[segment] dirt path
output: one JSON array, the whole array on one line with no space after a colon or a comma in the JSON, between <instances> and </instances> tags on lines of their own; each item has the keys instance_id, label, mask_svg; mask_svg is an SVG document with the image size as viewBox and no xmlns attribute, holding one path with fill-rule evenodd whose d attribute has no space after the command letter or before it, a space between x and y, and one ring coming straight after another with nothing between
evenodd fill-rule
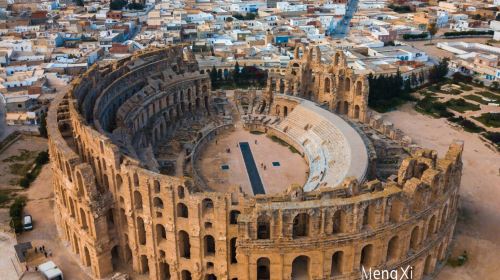
<instances>
[{"instance_id":1,"label":"dirt path","mask_svg":"<svg viewBox=\"0 0 500 280\"><path fill-rule=\"evenodd\" d=\"M444 119L435 119L415 112L409 103L398 110L385 114L385 118L393 123L396 127L401 129L408 135L413 138L414 142L424 147L437 150L442 157L450 144L455 139L459 139L465 142L463 157L464 166L461 189L460 211L459 220L456 227L454 247L452 253L455 257L466 249L469 254L469 260L464 266L457 268L446 266L436 279L473 280L479 279L486 280L500 279L500 268L497 264L500 258L500 154L487 148L477 135L462 131L457 131L445 123Z\"/></svg>"},{"instance_id":2,"label":"dirt path","mask_svg":"<svg viewBox=\"0 0 500 280\"><path fill-rule=\"evenodd\" d=\"M29 199L25 209L24 213L32 215L34 223L34 230L25 232L18 237L18 243L31 241L34 247L44 245L46 249L51 250L53 255L50 259L56 263L61 269L66 279L76 279L80 280L90 279L83 271L76 261L77 256L70 252L69 247L59 238L55 224L54 215L54 195L52 189L52 173L50 165L45 165L37 178L32 185L24 194ZM32 265L36 265L45 261L45 257L40 254Z\"/></svg>"}]
</instances>

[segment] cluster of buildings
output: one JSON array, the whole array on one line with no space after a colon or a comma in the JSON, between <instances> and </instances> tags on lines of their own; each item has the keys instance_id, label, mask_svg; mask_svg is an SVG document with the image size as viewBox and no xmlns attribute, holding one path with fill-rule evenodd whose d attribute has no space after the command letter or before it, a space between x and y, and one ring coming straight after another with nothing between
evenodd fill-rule
<instances>
[{"instance_id":1,"label":"cluster of buildings","mask_svg":"<svg viewBox=\"0 0 500 280\"><path fill-rule=\"evenodd\" d=\"M424 71L437 61L422 50L414 47L402 38L407 34L415 35L425 33L429 25L434 23L441 29L452 32L467 31L495 32L495 41L500 39L498 0L476 1L334 0L306 1L255 0L251 1L233 0L214 1L206 0L129 0L94 1L84 0L67 1L51 0L47 1L7 0L0 1L0 92L8 106L6 119L9 124L36 124L55 91L64 90L73 77L85 71L93 64L125 57L136 51L151 46L182 44L190 45L202 68L217 67L227 69L234 66L237 60L241 65L252 65L267 69L287 66L293 55L293 49L297 44L318 45L326 58L339 48L343 49L347 56L349 66L358 73L390 74L400 70L403 74ZM491 80L498 79L498 64L490 63L496 71L488 70L488 74L480 73L480 78ZM492 60L498 54L488 53ZM338 30L349 30L343 34Z\"/></svg>"}]
</instances>

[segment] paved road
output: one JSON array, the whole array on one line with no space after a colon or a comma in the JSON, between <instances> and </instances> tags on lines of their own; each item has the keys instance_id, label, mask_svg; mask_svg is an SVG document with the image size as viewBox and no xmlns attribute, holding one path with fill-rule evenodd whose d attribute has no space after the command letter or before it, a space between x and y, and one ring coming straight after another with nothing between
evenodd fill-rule
<instances>
[{"instance_id":1,"label":"paved road","mask_svg":"<svg viewBox=\"0 0 500 280\"><path fill-rule=\"evenodd\" d=\"M346 13L340 21L339 22L338 21L333 34L332 33L332 37L337 38L341 38L345 37L348 33L349 25L350 27L350 22L357 10L358 2L358 0L349 0L347 4Z\"/></svg>"}]
</instances>

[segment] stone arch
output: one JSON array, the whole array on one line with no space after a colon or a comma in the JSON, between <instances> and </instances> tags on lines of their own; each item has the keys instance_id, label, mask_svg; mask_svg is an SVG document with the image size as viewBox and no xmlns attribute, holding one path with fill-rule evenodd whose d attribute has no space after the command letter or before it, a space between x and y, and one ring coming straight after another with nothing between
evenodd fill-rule
<instances>
[{"instance_id":1,"label":"stone arch","mask_svg":"<svg viewBox=\"0 0 500 280\"><path fill-rule=\"evenodd\" d=\"M330 93L330 86L331 88L330 78L326 77L324 81L324 92L326 93Z\"/></svg>"},{"instance_id":2,"label":"stone arch","mask_svg":"<svg viewBox=\"0 0 500 280\"><path fill-rule=\"evenodd\" d=\"M355 105L354 110L354 119L360 119L360 107L359 105Z\"/></svg>"},{"instance_id":3,"label":"stone arch","mask_svg":"<svg viewBox=\"0 0 500 280\"><path fill-rule=\"evenodd\" d=\"M77 240L79 240L76 235L76 233L73 234L74 249L76 254L80 254L79 241Z\"/></svg>"},{"instance_id":4,"label":"stone arch","mask_svg":"<svg viewBox=\"0 0 500 280\"><path fill-rule=\"evenodd\" d=\"M362 95L363 89L363 82L361 81L357 81L356 84L356 95Z\"/></svg>"},{"instance_id":5,"label":"stone arch","mask_svg":"<svg viewBox=\"0 0 500 280\"><path fill-rule=\"evenodd\" d=\"M140 192L136 190L135 192L134 190L134 208L137 209L143 209L143 207L142 196Z\"/></svg>"},{"instance_id":6,"label":"stone arch","mask_svg":"<svg viewBox=\"0 0 500 280\"><path fill-rule=\"evenodd\" d=\"M183 186L178 186L177 191L178 196L181 200L182 199L185 197L185 191Z\"/></svg>"},{"instance_id":7,"label":"stone arch","mask_svg":"<svg viewBox=\"0 0 500 280\"><path fill-rule=\"evenodd\" d=\"M145 228L144 221L141 217L137 217L137 228L139 243L141 245L145 245L146 243L146 232Z\"/></svg>"},{"instance_id":8,"label":"stone arch","mask_svg":"<svg viewBox=\"0 0 500 280\"><path fill-rule=\"evenodd\" d=\"M436 229L435 225L436 223L436 219L434 215L433 215L429 221L427 230L427 234L426 239L430 238L432 236Z\"/></svg>"},{"instance_id":9,"label":"stone arch","mask_svg":"<svg viewBox=\"0 0 500 280\"><path fill-rule=\"evenodd\" d=\"M214 205L213 201L209 198L204 198L202 202L202 215L204 215L213 214L214 210Z\"/></svg>"},{"instance_id":10,"label":"stone arch","mask_svg":"<svg viewBox=\"0 0 500 280\"><path fill-rule=\"evenodd\" d=\"M117 189L120 190L123 185L123 180L120 174L117 174L115 177Z\"/></svg>"},{"instance_id":11,"label":"stone arch","mask_svg":"<svg viewBox=\"0 0 500 280\"><path fill-rule=\"evenodd\" d=\"M369 244L365 246L364 246L361 252L360 263L360 267L365 267L365 269L375 266L375 257L373 245Z\"/></svg>"},{"instance_id":12,"label":"stone arch","mask_svg":"<svg viewBox=\"0 0 500 280\"><path fill-rule=\"evenodd\" d=\"M215 240L213 236L209 235L205 235L203 241L204 239L204 250L205 256L214 256L216 251L216 249Z\"/></svg>"},{"instance_id":13,"label":"stone arch","mask_svg":"<svg viewBox=\"0 0 500 280\"><path fill-rule=\"evenodd\" d=\"M280 109L280 105L276 105L275 108L275 114L279 116L281 112Z\"/></svg>"},{"instance_id":14,"label":"stone arch","mask_svg":"<svg viewBox=\"0 0 500 280\"><path fill-rule=\"evenodd\" d=\"M161 190L160 184L158 180L154 180L153 186L154 190L154 192L158 194L159 192L160 194Z\"/></svg>"},{"instance_id":15,"label":"stone arch","mask_svg":"<svg viewBox=\"0 0 500 280\"><path fill-rule=\"evenodd\" d=\"M237 263L237 253L236 249L237 238L235 237L230 239L230 263L233 264Z\"/></svg>"},{"instance_id":16,"label":"stone arch","mask_svg":"<svg viewBox=\"0 0 500 280\"><path fill-rule=\"evenodd\" d=\"M88 225L86 215L84 209L80 208L81 225L84 230L87 230L88 229Z\"/></svg>"},{"instance_id":17,"label":"stone arch","mask_svg":"<svg viewBox=\"0 0 500 280\"><path fill-rule=\"evenodd\" d=\"M153 200L153 204L155 208L163 209L164 208L164 204L161 198L158 197L154 197Z\"/></svg>"},{"instance_id":18,"label":"stone arch","mask_svg":"<svg viewBox=\"0 0 500 280\"><path fill-rule=\"evenodd\" d=\"M445 226L447 218L448 212L448 206L447 203L442 211L441 217L440 228L443 228Z\"/></svg>"},{"instance_id":19,"label":"stone arch","mask_svg":"<svg viewBox=\"0 0 500 280\"><path fill-rule=\"evenodd\" d=\"M428 255L425 260L424 265L423 275L426 276L427 276L431 275L433 271L432 264L432 255Z\"/></svg>"},{"instance_id":20,"label":"stone arch","mask_svg":"<svg viewBox=\"0 0 500 280\"><path fill-rule=\"evenodd\" d=\"M306 56L305 50L305 46L301 44L299 44L295 47L294 54L294 59L299 59L303 57L305 54ZM302 52L302 56L301 54Z\"/></svg>"},{"instance_id":21,"label":"stone arch","mask_svg":"<svg viewBox=\"0 0 500 280\"><path fill-rule=\"evenodd\" d=\"M350 91L351 87L351 79L348 77L345 78L344 86L344 90L347 94Z\"/></svg>"},{"instance_id":22,"label":"stone arch","mask_svg":"<svg viewBox=\"0 0 500 280\"><path fill-rule=\"evenodd\" d=\"M343 113L346 115L350 114L349 113L349 103L348 101L344 101L343 104Z\"/></svg>"},{"instance_id":23,"label":"stone arch","mask_svg":"<svg viewBox=\"0 0 500 280\"><path fill-rule=\"evenodd\" d=\"M257 239L270 239L270 217L264 214L260 216L259 216L257 220Z\"/></svg>"},{"instance_id":24,"label":"stone arch","mask_svg":"<svg viewBox=\"0 0 500 280\"><path fill-rule=\"evenodd\" d=\"M286 106L284 106L283 111L283 117L287 117L288 113L288 107Z\"/></svg>"},{"instance_id":25,"label":"stone arch","mask_svg":"<svg viewBox=\"0 0 500 280\"><path fill-rule=\"evenodd\" d=\"M310 279L309 269L310 265L310 259L308 256L302 255L295 258L292 263L292 270L291 277L292 279L303 280Z\"/></svg>"},{"instance_id":26,"label":"stone arch","mask_svg":"<svg viewBox=\"0 0 500 280\"><path fill-rule=\"evenodd\" d=\"M347 226L346 215L345 211L341 210L336 210L333 216L332 225L332 234L343 233L347 231Z\"/></svg>"},{"instance_id":27,"label":"stone arch","mask_svg":"<svg viewBox=\"0 0 500 280\"><path fill-rule=\"evenodd\" d=\"M111 250L111 259L113 270L115 270L118 268L120 261L120 249L119 245L115 245Z\"/></svg>"},{"instance_id":28,"label":"stone arch","mask_svg":"<svg viewBox=\"0 0 500 280\"><path fill-rule=\"evenodd\" d=\"M180 257L188 259L190 259L190 250L191 248L189 235L185 231L181 230L178 234L178 248L180 256Z\"/></svg>"},{"instance_id":29,"label":"stone arch","mask_svg":"<svg viewBox=\"0 0 500 280\"><path fill-rule=\"evenodd\" d=\"M208 112L209 108L208 96L205 96L204 99L204 105L206 110L207 110Z\"/></svg>"},{"instance_id":30,"label":"stone arch","mask_svg":"<svg viewBox=\"0 0 500 280\"><path fill-rule=\"evenodd\" d=\"M133 178L134 185L135 187L139 187L139 178L137 173L134 173Z\"/></svg>"},{"instance_id":31,"label":"stone arch","mask_svg":"<svg viewBox=\"0 0 500 280\"><path fill-rule=\"evenodd\" d=\"M419 241L419 226L415 226L412 231L411 233L410 242L410 249L415 251L418 249Z\"/></svg>"},{"instance_id":32,"label":"stone arch","mask_svg":"<svg viewBox=\"0 0 500 280\"><path fill-rule=\"evenodd\" d=\"M156 230L157 243L159 243L163 240L166 240L167 238L166 231L165 227L161 224L156 224L155 228Z\"/></svg>"},{"instance_id":33,"label":"stone arch","mask_svg":"<svg viewBox=\"0 0 500 280\"><path fill-rule=\"evenodd\" d=\"M168 263L164 262L160 262L159 267L160 279L163 280L167 280L171 279L170 268Z\"/></svg>"},{"instance_id":34,"label":"stone arch","mask_svg":"<svg viewBox=\"0 0 500 280\"><path fill-rule=\"evenodd\" d=\"M402 216L404 212L404 203L399 199L393 199L389 207L390 211L389 212L389 221L395 223L399 222L402 220Z\"/></svg>"},{"instance_id":35,"label":"stone arch","mask_svg":"<svg viewBox=\"0 0 500 280\"><path fill-rule=\"evenodd\" d=\"M176 209L177 207L177 215L178 217L187 218L189 217L189 213L188 208L184 203L178 203Z\"/></svg>"},{"instance_id":36,"label":"stone arch","mask_svg":"<svg viewBox=\"0 0 500 280\"><path fill-rule=\"evenodd\" d=\"M148 257L145 255L141 255L140 258L140 273L143 274L149 274L149 270Z\"/></svg>"},{"instance_id":37,"label":"stone arch","mask_svg":"<svg viewBox=\"0 0 500 280\"><path fill-rule=\"evenodd\" d=\"M240 211L236 210L231 210L230 213L230 224L235 225L238 223L238 216L240 215Z\"/></svg>"},{"instance_id":38,"label":"stone arch","mask_svg":"<svg viewBox=\"0 0 500 280\"><path fill-rule=\"evenodd\" d=\"M270 266L271 266L269 258L263 257L262 257L257 260L257 280L270 280Z\"/></svg>"},{"instance_id":39,"label":"stone arch","mask_svg":"<svg viewBox=\"0 0 500 280\"><path fill-rule=\"evenodd\" d=\"M69 181L72 182L72 172L69 162L67 162L65 163L66 169L65 167L66 171L66 174Z\"/></svg>"},{"instance_id":40,"label":"stone arch","mask_svg":"<svg viewBox=\"0 0 500 280\"><path fill-rule=\"evenodd\" d=\"M338 101L336 106L335 111L337 114L341 114L342 113L341 109L342 105L342 102L340 101Z\"/></svg>"},{"instance_id":41,"label":"stone arch","mask_svg":"<svg viewBox=\"0 0 500 280\"><path fill-rule=\"evenodd\" d=\"M371 228L372 230L375 226L375 221L376 217L375 212L375 206L370 204L366 207L365 208L363 214L363 218L362 223L363 229Z\"/></svg>"},{"instance_id":42,"label":"stone arch","mask_svg":"<svg viewBox=\"0 0 500 280\"><path fill-rule=\"evenodd\" d=\"M309 226L310 220L309 214L305 213L299 213L294 217L293 224L293 238L296 238L309 236L310 224Z\"/></svg>"},{"instance_id":43,"label":"stone arch","mask_svg":"<svg viewBox=\"0 0 500 280\"><path fill-rule=\"evenodd\" d=\"M400 251L400 241L398 236L397 235L393 237L392 237L388 243L387 250L386 261L389 262L395 262L399 259Z\"/></svg>"},{"instance_id":44,"label":"stone arch","mask_svg":"<svg viewBox=\"0 0 500 280\"><path fill-rule=\"evenodd\" d=\"M187 270L182 270L181 275L181 280L192 280L191 272Z\"/></svg>"},{"instance_id":45,"label":"stone arch","mask_svg":"<svg viewBox=\"0 0 500 280\"><path fill-rule=\"evenodd\" d=\"M90 267L92 265L91 260L90 254L88 248L86 247L84 247L84 265Z\"/></svg>"},{"instance_id":46,"label":"stone arch","mask_svg":"<svg viewBox=\"0 0 500 280\"><path fill-rule=\"evenodd\" d=\"M204 279L207 280L217 280L217 277L213 274L209 274L207 275L206 275Z\"/></svg>"},{"instance_id":47,"label":"stone arch","mask_svg":"<svg viewBox=\"0 0 500 280\"><path fill-rule=\"evenodd\" d=\"M335 276L340 275L343 273L343 262L344 252L342 251L337 251L332 255L331 266L331 276Z\"/></svg>"},{"instance_id":48,"label":"stone arch","mask_svg":"<svg viewBox=\"0 0 500 280\"><path fill-rule=\"evenodd\" d=\"M78 188L77 190L78 196L83 197L85 192L84 190L83 177L81 173L79 172L77 172L77 184Z\"/></svg>"},{"instance_id":49,"label":"stone arch","mask_svg":"<svg viewBox=\"0 0 500 280\"><path fill-rule=\"evenodd\" d=\"M341 58L340 52L336 52L334 56L334 66L339 66Z\"/></svg>"}]
</instances>

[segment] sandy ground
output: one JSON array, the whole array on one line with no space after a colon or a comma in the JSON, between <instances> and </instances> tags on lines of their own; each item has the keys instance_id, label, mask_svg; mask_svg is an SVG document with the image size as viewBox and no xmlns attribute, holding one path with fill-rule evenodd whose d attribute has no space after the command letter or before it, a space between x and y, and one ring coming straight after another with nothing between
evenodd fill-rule
<instances>
[{"instance_id":1,"label":"sandy ground","mask_svg":"<svg viewBox=\"0 0 500 280\"><path fill-rule=\"evenodd\" d=\"M90 279L75 260L79 257L70 252L69 245L64 242L59 238L55 224L53 212L54 204L54 197L52 189L52 174L50 165L45 165L37 178L32 185L24 194L28 198L28 202L25 208L25 214L32 215L34 223L34 230L25 232L18 237L18 242L24 242L31 241L34 246L42 246L51 251L53 256L48 258L55 262L61 269L66 279L76 279L80 280ZM48 260L41 254L35 254L33 253L29 255L30 265L35 266ZM27 275L27 279L33 279L34 275Z\"/></svg>"},{"instance_id":2,"label":"sandy ground","mask_svg":"<svg viewBox=\"0 0 500 280\"><path fill-rule=\"evenodd\" d=\"M465 250L469 252L469 260L464 266L457 268L446 266L436 279L445 280L451 279L458 280L493 280L500 279L500 268L499 264L500 256L500 154L487 148L477 135L462 131L457 131L445 123L444 119L435 119L415 112L409 103L398 110L385 114L385 118L393 123L396 127L401 129L408 135L413 138L414 142L424 147L437 150L442 157L445 153L449 144L455 139L459 139L465 142L463 157L464 166L461 189L460 212L455 234L455 241L453 245L452 256L455 257Z\"/></svg>"},{"instance_id":3,"label":"sandy ground","mask_svg":"<svg viewBox=\"0 0 500 280\"><path fill-rule=\"evenodd\" d=\"M210 188L219 191L226 191L228 186L241 186L244 192L251 195L253 194L243 158L240 150L236 144L240 142L248 142L264 186L266 194L280 193L292 184L304 184L307 178L308 167L305 161L299 154L293 153L286 147L274 142L264 134L260 135L252 134L238 126L235 131L219 135L217 139L217 145L214 139L209 143L200 156L201 161L197 165ZM229 164L229 170L221 170L221 164ZM280 166L274 167L271 162L279 162ZM225 148L230 148L231 152L227 153ZM265 165L267 169L264 169L261 163Z\"/></svg>"}]
</instances>

